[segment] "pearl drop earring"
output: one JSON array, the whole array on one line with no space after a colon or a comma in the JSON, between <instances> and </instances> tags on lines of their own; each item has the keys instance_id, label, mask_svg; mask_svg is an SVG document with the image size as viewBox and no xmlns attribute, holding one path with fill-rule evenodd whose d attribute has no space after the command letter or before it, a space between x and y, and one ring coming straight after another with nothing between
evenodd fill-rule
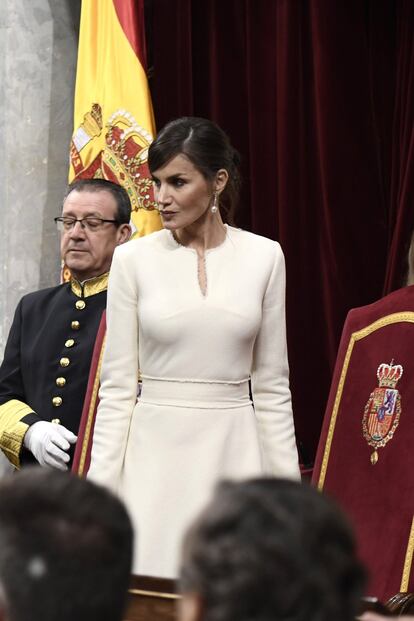
<instances>
[{"instance_id":1,"label":"pearl drop earring","mask_svg":"<svg viewBox=\"0 0 414 621\"><path fill-rule=\"evenodd\" d=\"M213 203L211 207L211 211L214 215L218 210L218 194L217 190L214 194Z\"/></svg>"}]
</instances>

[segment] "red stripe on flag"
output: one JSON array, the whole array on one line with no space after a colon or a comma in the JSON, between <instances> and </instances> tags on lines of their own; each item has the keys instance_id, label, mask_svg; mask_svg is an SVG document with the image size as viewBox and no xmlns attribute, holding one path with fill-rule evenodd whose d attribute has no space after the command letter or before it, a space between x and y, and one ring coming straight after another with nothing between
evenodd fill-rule
<instances>
[{"instance_id":1,"label":"red stripe on flag","mask_svg":"<svg viewBox=\"0 0 414 621\"><path fill-rule=\"evenodd\" d=\"M133 49L145 70L146 70L146 60L145 29L144 0L113 0L114 7L121 26Z\"/></svg>"}]
</instances>

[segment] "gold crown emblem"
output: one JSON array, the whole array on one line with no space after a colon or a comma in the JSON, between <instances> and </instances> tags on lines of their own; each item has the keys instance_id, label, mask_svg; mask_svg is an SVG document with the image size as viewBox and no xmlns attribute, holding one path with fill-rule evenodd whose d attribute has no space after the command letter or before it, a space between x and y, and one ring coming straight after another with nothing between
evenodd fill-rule
<instances>
[{"instance_id":1,"label":"gold crown emblem","mask_svg":"<svg viewBox=\"0 0 414 621\"><path fill-rule=\"evenodd\" d=\"M398 381L401 377L403 373L403 367L400 365L394 365L393 361L389 364L383 363L378 366L377 373L377 377L379 381L379 387L388 387L395 388Z\"/></svg>"},{"instance_id":2,"label":"gold crown emblem","mask_svg":"<svg viewBox=\"0 0 414 621\"><path fill-rule=\"evenodd\" d=\"M102 110L100 105L95 103L89 112L85 114L83 118L83 122L80 127L84 130L89 137L92 138L96 136L99 136L103 126L102 123Z\"/></svg>"},{"instance_id":3,"label":"gold crown emblem","mask_svg":"<svg viewBox=\"0 0 414 621\"><path fill-rule=\"evenodd\" d=\"M153 196L152 180L149 175L147 164L148 154L148 148L152 140L152 135L139 125L131 114L124 110L117 110L109 119L107 124L106 143L106 148L104 152L104 165L110 169L112 173L125 188L129 194L133 212L139 209L152 210L158 208Z\"/></svg>"}]
</instances>

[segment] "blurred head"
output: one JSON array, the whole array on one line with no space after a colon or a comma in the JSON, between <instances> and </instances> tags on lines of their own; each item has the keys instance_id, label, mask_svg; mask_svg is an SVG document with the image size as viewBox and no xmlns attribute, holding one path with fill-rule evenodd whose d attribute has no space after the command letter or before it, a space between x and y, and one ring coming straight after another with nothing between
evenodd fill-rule
<instances>
[{"instance_id":1,"label":"blurred head","mask_svg":"<svg viewBox=\"0 0 414 621\"><path fill-rule=\"evenodd\" d=\"M186 161L198 172L204 181L208 198L206 209L210 205L213 199L214 192L218 192L219 206L224 219L231 223L238 198L240 183L240 175L239 171L240 157L236 150L232 147L226 134L216 124L209 120L195 117L182 117L167 124L159 133L149 148L148 163L152 175L156 177L155 184L156 199L159 199L159 188L157 182L161 170L177 157L181 156L180 164Z\"/></svg>"},{"instance_id":2,"label":"blurred head","mask_svg":"<svg viewBox=\"0 0 414 621\"><path fill-rule=\"evenodd\" d=\"M364 583L364 573L356 557L354 541L350 530L342 515L330 501L310 486L291 481L268 478L235 483L224 483L219 486L211 502L188 532L184 542L181 575L183 597L180 621L300 621L353 621L357 611Z\"/></svg>"},{"instance_id":3,"label":"blurred head","mask_svg":"<svg viewBox=\"0 0 414 621\"><path fill-rule=\"evenodd\" d=\"M25 470L0 482L0 619L10 621L120 621L123 617L131 567L132 529L129 517L120 501L103 488L67 473L39 468Z\"/></svg>"},{"instance_id":4,"label":"blurred head","mask_svg":"<svg viewBox=\"0 0 414 621\"><path fill-rule=\"evenodd\" d=\"M90 224L77 222L71 226L61 225L61 255L74 277L81 281L101 275L109 270L115 248L129 239L131 233L130 224L131 206L128 194L122 186L103 179L82 179L69 184L63 204L62 217L81 219L85 218L92 219Z\"/></svg>"}]
</instances>

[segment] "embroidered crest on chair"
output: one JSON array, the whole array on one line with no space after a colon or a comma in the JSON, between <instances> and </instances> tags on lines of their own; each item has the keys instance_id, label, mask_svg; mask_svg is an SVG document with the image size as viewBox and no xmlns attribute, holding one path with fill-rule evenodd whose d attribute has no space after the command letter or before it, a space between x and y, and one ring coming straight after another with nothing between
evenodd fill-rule
<instances>
[{"instance_id":1,"label":"embroidered crest on chair","mask_svg":"<svg viewBox=\"0 0 414 621\"><path fill-rule=\"evenodd\" d=\"M384 447L393 436L399 423L401 412L401 397L399 392L396 388L396 384L403 374L403 368L400 364L395 365L393 360L390 364L383 363L378 366L377 373L377 377L380 385L373 390L365 407L362 423L363 435L369 445L375 449L370 458L372 465L376 464L379 458L378 452L377 448Z\"/></svg>"}]
</instances>

